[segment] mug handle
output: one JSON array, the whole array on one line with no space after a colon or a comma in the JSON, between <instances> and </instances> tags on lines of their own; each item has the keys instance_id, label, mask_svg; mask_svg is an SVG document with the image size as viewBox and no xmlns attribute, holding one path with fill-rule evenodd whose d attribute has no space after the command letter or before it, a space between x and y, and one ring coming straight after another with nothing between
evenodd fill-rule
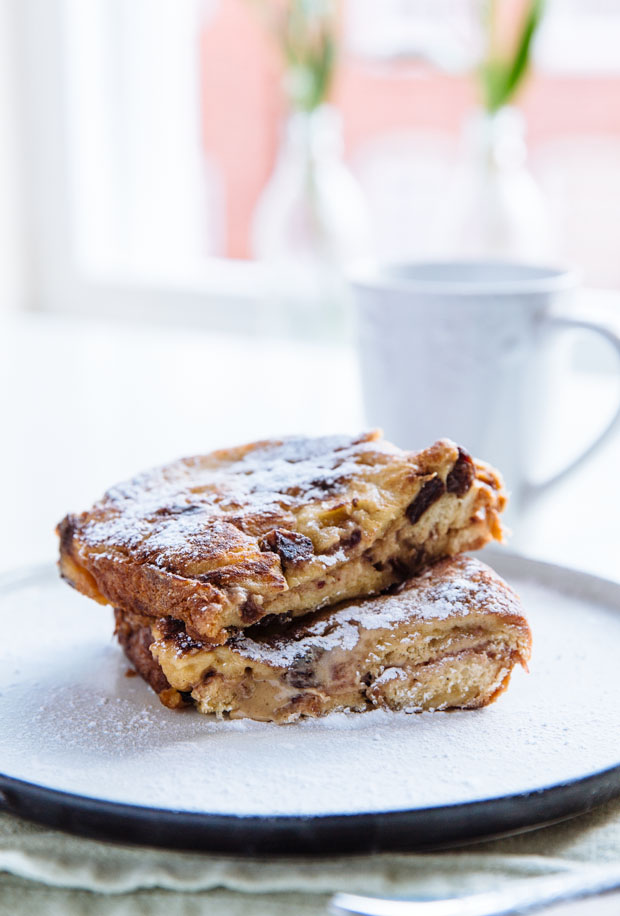
<instances>
[{"instance_id":1,"label":"mug handle","mask_svg":"<svg viewBox=\"0 0 620 916\"><path fill-rule=\"evenodd\" d=\"M596 309L601 312L609 312L606 316L596 320L573 309L564 311L557 309L547 316L546 323L557 329L580 329L593 332L602 337L615 348L619 363L618 369L620 375L620 334L618 330L618 320L616 314L609 309ZM550 477L540 482L527 482L525 489L525 500L529 502L564 480L582 465L620 429L620 397L617 407L612 417L596 438L578 455L568 464Z\"/></svg>"}]
</instances>

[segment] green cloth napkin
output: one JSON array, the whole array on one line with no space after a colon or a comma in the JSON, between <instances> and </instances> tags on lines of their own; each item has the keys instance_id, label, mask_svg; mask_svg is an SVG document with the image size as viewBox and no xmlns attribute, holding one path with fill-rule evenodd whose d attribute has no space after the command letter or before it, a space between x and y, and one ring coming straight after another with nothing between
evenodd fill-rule
<instances>
[{"instance_id":1,"label":"green cloth napkin","mask_svg":"<svg viewBox=\"0 0 620 916\"><path fill-rule=\"evenodd\" d=\"M468 846L460 851L426 854L378 854L373 856L290 859L248 859L106 844L71 836L0 814L0 916L100 914L119 916L203 916L232 916L249 913L253 916L284 916L324 914L329 895L338 890L381 895L404 896L418 894L433 896L487 890L512 881L620 862L620 801L615 801L580 817L553 826L507 838Z\"/></svg>"}]
</instances>

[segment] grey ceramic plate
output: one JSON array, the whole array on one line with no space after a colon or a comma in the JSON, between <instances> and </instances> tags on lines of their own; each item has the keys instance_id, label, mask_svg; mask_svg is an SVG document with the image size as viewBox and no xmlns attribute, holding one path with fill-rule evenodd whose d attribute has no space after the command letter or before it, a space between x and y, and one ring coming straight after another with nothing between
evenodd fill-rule
<instances>
[{"instance_id":1,"label":"grey ceramic plate","mask_svg":"<svg viewBox=\"0 0 620 916\"><path fill-rule=\"evenodd\" d=\"M127 662L112 638L111 612L70 590L50 568L6 576L0 583L3 640L0 646L0 782L5 808L32 819L89 836L181 848L197 848L241 853L357 851L436 847L522 829L575 814L620 793L620 713L618 677L620 652L620 586L585 574L503 553L485 553L485 557L520 593L535 636L530 675L517 670L507 693L485 710L413 715L377 711L363 714L340 714L281 727L265 723L218 721L191 711L168 711L139 678L126 678Z\"/></svg>"}]
</instances>

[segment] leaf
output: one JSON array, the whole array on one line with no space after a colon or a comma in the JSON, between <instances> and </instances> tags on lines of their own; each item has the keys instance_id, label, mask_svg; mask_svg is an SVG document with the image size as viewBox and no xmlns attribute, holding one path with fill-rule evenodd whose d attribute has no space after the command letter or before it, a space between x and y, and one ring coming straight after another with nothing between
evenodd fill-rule
<instances>
[{"instance_id":1,"label":"leaf","mask_svg":"<svg viewBox=\"0 0 620 916\"><path fill-rule=\"evenodd\" d=\"M507 61L489 60L485 61L481 68L481 76L487 109L492 112L507 104L517 91L529 67L532 42L544 14L545 0L532 0L523 25L512 60Z\"/></svg>"},{"instance_id":2,"label":"leaf","mask_svg":"<svg viewBox=\"0 0 620 916\"><path fill-rule=\"evenodd\" d=\"M532 41L544 14L545 0L533 0L529 13L525 20L520 40L518 44L513 62L506 79L505 92L506 99L510 98L517 90L528 68Z\"/></svg>"}]
</instances>

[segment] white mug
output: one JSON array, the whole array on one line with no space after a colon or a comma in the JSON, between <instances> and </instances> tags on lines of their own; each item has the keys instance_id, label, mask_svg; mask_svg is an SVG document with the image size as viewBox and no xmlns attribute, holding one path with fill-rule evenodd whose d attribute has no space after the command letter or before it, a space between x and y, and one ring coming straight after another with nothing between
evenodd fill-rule
<instances>
[{"instance_id":1,"label":"white mug","mask_svg":"<svg viewBox=\"0 0 620 916\"><path fill-rule=\"evenodd\" d=\"M604 336L620 355L620 338L611 326L577 314L567 306L577 278L573 272L545 267L492 261L486 262L433 262L367 266L356 269L351 276L356 299L366 422L383 428L387 437L402 447L415 449L427 446L440 437L448 437L500 469L511 493L511 520L531 497L555 484L582 463L620 424L620 405L606 429L576 458L544 482L533 482L531 459L557 391L549 355L549 343L561 328L582 328Z\"/></svg>"}]
</instances>

